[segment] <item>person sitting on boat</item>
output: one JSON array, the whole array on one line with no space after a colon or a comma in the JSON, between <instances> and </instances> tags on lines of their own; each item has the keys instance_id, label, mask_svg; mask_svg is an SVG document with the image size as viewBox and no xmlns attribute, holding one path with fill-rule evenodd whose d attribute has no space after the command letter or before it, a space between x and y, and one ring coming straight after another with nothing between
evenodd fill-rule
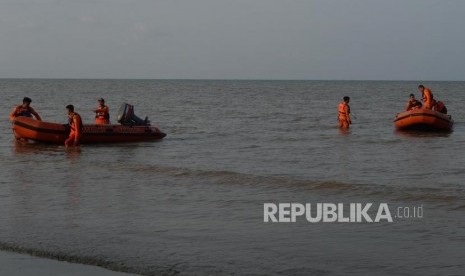
<instances>
[{"instance_id":1,"label":"person sitting on boat","mask_svg":"<svg viewBox=\"0 0 465 276\"><path fill-rule=\"evenodd\" d=\"M96 113L95 120L95 124L110 124L110 119L109 110L108 106L105 105L105 102L103 98L99 98L98 101L99 105L97 109L93 111Z\"/></svg>"},{"instance_id":2,"label":"person sitting on boat","mask_svg":"<svg viewBox=\"0 0 465 276\"><path fill-rule=\"evenodd\" d=\"M343 128L347 129L351 123L350 110L350 106L348 105L350 100L350 97L347 96L343 97L343 102L340 103L338 109L339 128Z\"/></svg>"},{"instance_id":3,"label":"person sitting on boat","mask_svg":"<svg viewBox=\"0 0 465 276\"><path fill-rule=\"evenodd\" d=\"M409 101L407 105L406 110L407 111L414 109L420 108L422 107L422 103L420 101L416 100L414 94L410 94L410 96Z\"/></svg>"},{"instance_id":4,"label":"person sitting on boat","mask_svg":"<svg viewBox=\"0 0 465 276\"><path fill-rule=\"evenodd\" d=\"M436 111L440 112L444 114L448 114L446 113L448 112L446 107L442 101L438 100L436 104Z\"/></svg>"},{"instance_id":5,"label":"person sitting on boat","mask_svg":"<svg viewBox=\"0 0 465 276\"><path fill-rule=\"evenodd\" d=\"M12 120L12 121L17 117L23 116L26 117L32 117L34 116L37 120L41 121L42 120L38 113L29 105L32 101L29 97L25 97L24 96L22 105L20 105L16 106L10 115L10 120Z\"/></svg>"},{"instance_id":6,"label":"person sitting on boat","mask_svg":"<svg viewBox=\"0 0 465 276\"><path fill-rule=\"evenodd\" d=\"M422 85L419 85L418 88L421 93L422 93L422 99L424 104L424 108L429 109L433 109L434 107L435 102L433 98L433 95L430 89Z\"/></svg>"},{"instance_id":7,"label":"person sitting on boat","mask_svg":"<svg viewBox=\"0 0 465 276\"><path fill-rule=\"evenodd\" d=\"M65 147L67 147L71 145L78 146L82 135L82 128L83 128L81 116L77 113L74 110L74 106L72 105L67 105L66 108L68 113L70 132L68 139L65 142Z\"/></svg>"}]
</instances>

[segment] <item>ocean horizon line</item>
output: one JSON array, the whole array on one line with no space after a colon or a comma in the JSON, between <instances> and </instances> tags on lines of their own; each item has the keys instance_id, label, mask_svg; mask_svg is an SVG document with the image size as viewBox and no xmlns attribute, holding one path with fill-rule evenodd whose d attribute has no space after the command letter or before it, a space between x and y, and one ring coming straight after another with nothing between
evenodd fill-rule
<instances>
[{"instance_id":1,"label":"ocean horizon line","mask_svg":"<svg viewBox=\"0 0 465 276\"><path fill-rule=\"evenodd\" d=\"M332 82L356 82L360 81L367 82L465 82L465 80L426 80L404 79L291 79L281 78L283 79L273 78L207 78L78 78L68 77L64 78L58 77L54 78L30 77L0 77L0 80L144 80L167 81L309 81Z\"/></svg>"}]
</instances>

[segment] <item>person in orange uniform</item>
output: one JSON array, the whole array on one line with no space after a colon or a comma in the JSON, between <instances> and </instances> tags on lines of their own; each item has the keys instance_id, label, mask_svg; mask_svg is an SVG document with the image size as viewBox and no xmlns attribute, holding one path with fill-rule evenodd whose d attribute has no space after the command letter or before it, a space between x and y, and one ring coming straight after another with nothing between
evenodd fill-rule
<instances>
[{"instance_id":1,"label":"person in orange uniform","mask_svg":"<svg viewBox=\"0 0 465 276\"><path fill-rule=\"evenodd\" d=\"M41 121L42 120L38 113L29 105L33 101L29 98L24 96L22 105L20 105L16 106L10 115L10 120L12 120L12 121L17 117L23 116L26 117L32 117L34 116L37 120Z\"/></svg>"},{"instance_id":2,"label":"person in orange uniform","mask_svg":"<svg viewBox=\"0 0 465 276\"><path fill-rule=\"evenodd\" d=\"M109 121L110 116L109 114L109 110L108 106L105 105L105 102L103 98L99 98L101 99L98 99L99 106L98 107L94 112L96 113L95 120L95 124L110 124L110 119Z\"/></svg>"},{"instance_id":3,"label":"person in orange uniform","mask_svg":"<svg viewBox=\"0 0 465 276\"><path fill-rule=\"evenodd\" d=\"M416 100L414 94L410 94L410 96L409 101L407 105L406 110L407 111L414 109L420 108L422 107L422 103L420 101Z\"/></svg>"},{"instance_id":4,"label":"person in orange uniform","mask_svg":"<svg viewBox=\"0 0 465 276\"><path fill-rule=\"evenodd\" d=\"M435 102L433 98L433 95L430 89L422 85L419 85L418 88L421 93L422 93L423 107L427 109L432 109L434 108L434 104Z\"/></svg>"},{"instance_id":5,"label":"person in orange uniform","mask_svg":"<svg viewBox=\"0 0 465 276\"><path fill-rule=\"evenodd\" d=\"M350 110L350 106L348 105L350 100L351 99L347 96L346 95L343 99L343 102L340 103L338 108L338 112L339 126L341 128L347 129L351 123Z\"/></svg>"},{"instance_id":6,"label":"person in orange uniform","mask_svg":"<svg viewBox=\"0 0 465 276\"><path fill-rule=\"evenodd\" d=\"M67 105L66 107L68 114L69 119L70 133L68 138L65 142L65 147L69 147L71 145L78 146L82 135L82 121L81 117L78 113L74 112L74 106L72 105Z\"/></svg>"}]
</instances>

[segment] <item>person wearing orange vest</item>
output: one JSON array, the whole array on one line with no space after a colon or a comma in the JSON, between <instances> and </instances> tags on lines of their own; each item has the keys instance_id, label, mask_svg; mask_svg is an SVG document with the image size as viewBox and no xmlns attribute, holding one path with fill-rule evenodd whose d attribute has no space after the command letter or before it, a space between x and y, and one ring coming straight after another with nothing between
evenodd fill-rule
<instances>
[{"instance_id":1,"label":"person wearing orange vest","mask_svg":"<svg viewBox=\"0 0 465 276\"><path fill-rule=\"evenodd\" d=\"M420 108L422 107L422 103L420 101L416 100L414 94L410 94L410 96L409 101L407 105L406 110L407 111L415 109Z\"/></svg>"},{"instance_id":2,"label":"person wearing orange vest","mask_svg":"<svg viewBox=\"0 0 465 276\"><path fill-rule=\"evenodd\" d=\"M20 105L16 106L10 115L10 120L12 120L12 121L17 117L23 116L26 117L32 117L34 116L37 120L41 121L42 120L38 113L29 105L32 101L29 97L25 97L24 96L22 105Z\"/></svg>"},{"instance_id":3,"label":"person wearing orange vest","mask_svg":"<svg viewBox=\"0 0 465 276\"><path fill-rule=\"evenodd\" d=\"M346 96L343 98L343 102L340 103L338 108L338 112L339 126L341 128L347 129L351 123L350 110L350 106L348 105L350 100L350 97Z\"/></svg>"},{"instance_id":4,"label":"person wearing orange vest","mask_svg":"<svg viewBox=\"0 0 465 276\"><path fill-rule=\"evenodd\" d=\"M74 106L72 105L67 105L66 108L68 113L70 132L68 139L65 142L65 147L69 147L71 145L78 146L82 135L82 130L83 126L81 117L78 113L74 112Z\"/></svg>"},{"instance_id":5,"label":"person wearing orange vest","mask_svg":"<svg viewBox=\"0 0 465 276\"><path fill-rule=\"evenodd\" d=\"M109 110L108 106L105 105L105 102L103 98L99 98L101 99L98 99L99 106L98 107L94 112L96 113L95 120L95 124L110 124L110 120Z\"/></svg>"},{"instance_id":6,"label":"person wearing orange vest","mask_svg":"<svg viewBox=\"0 0 465 276\"><path fill-rule=\"evenodd\" d=\"M422 93L423 107L426 109L433 109L435 104L435 102L433 98L433 95L430 89L422 85L419 85L418 88L421 93Z\"/></svg>"}]
</instances>

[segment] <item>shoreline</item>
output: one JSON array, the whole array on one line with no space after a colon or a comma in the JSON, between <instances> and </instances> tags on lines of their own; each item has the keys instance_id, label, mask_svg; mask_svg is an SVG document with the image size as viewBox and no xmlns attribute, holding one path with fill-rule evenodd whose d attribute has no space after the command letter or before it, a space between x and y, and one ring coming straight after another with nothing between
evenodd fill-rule
<instances>
[{"instance_id":1,"label":"shoreline","mask_svg":"<svg viewBox=\"0 0 465 276\"><path fill-rule=\"evenodd\" d=\"M122 272L113 271L102 267L87 264L73 263L66 261L61 261L32 255L25 252L20 253L11 251L0 250L0 275L21 276L50 275L75 276L135 276L139 274L133 274Z\"/></svg>"}]
</instances>

